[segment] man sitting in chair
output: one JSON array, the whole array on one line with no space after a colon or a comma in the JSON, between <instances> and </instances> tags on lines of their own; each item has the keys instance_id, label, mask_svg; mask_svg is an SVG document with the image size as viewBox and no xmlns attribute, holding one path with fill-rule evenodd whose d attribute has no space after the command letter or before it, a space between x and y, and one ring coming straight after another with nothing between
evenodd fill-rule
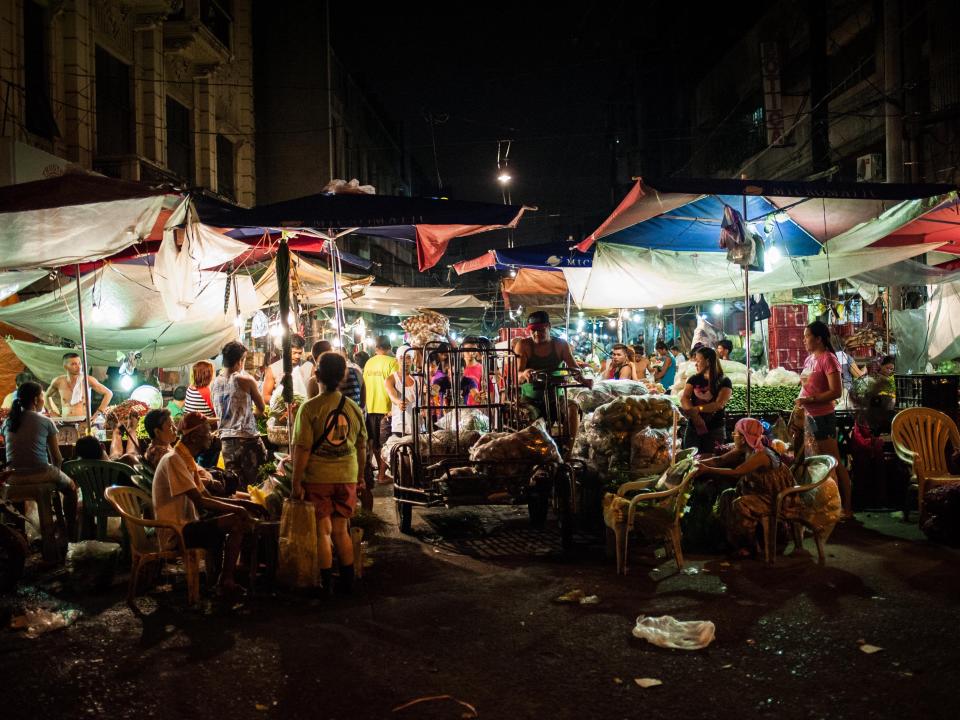
<instances>
[{"instance_id":1,"label":"man sitting in chair","mask_svg":"<svg viewBox=\"0 0 960 720\"><path fill-rule=\"evenodd\" d=\"M251 514L238 503L212 497L204 487L200 469L193 458L210 447L212 436L208 422L201 413L186 413L181 424L182 437L170 453L162 456L155 471L152 490L156 519L173 523L181 527L186 548L208 548L224 541L224 554L219 584L221 592L235 593L239 588L235 581L235 572L244 537L254 529L255 521ZM169 530L157 534L161 543L168 548L176 542Z\"/></svg>"}]
</instances>

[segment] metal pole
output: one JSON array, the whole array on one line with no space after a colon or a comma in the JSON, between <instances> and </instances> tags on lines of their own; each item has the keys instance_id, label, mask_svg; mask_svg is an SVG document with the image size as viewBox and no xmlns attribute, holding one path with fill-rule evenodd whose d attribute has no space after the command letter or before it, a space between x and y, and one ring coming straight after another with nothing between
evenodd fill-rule
<instances>
[{"instance_id":1,"label":"metal pole","mask_svg":"<svg viewBox=\"0 0 960 720\"><path fill-rule=\"evenodd\" d=\"M571 302L571 295L568 290L566 297L565 320L565 333L568 340L569 338L569 326L570 322Z\"/></svg>"},{"instance_id":2,"label":"metal pole","mask_svg":"<svg viewBox=\"0 0 960 720\"><path fill-rule=\"evenodd\" d=\"M334 306L337 332L337 336L341 349L346 350L343 344L342 329L342 306L340 298L339 285L339 276L338 269L339 261L338 248L333 231L331 229L330 233L329 246L333 278Z\"/></svg>"},{"instance_id":3,"label":"metal pole","mask_svg":"<svg viewBox=\"0 0 960 720\"><path fill-rule=\"evenodd\" d=\"M76 285L81 349L82 371L83 394L86 420L87 434L91 434L91 401L89 384L88 379L88 367L87 348L85 336L85 325L82 304L81 288L80 267L79 262L76 266Z\"/></svg>"},{"instance_id":4,"label":"metal pole","mask_svg":"<svg viewBox=\"0 0 960 720\"><path fill-rule=\"evenodd\" d=\"M746 385L745 399L746 413L749 418L751 414L751 355L750 308L749 275L749 264L744 266L744 291L745 303L744 307L745 321L745 343ZM746 224L747 216L747 199L745 194L743 197L743 220Z\"/></svg>"},{"instance_id":5,"label":"metal pole","mask_svg":"<svg viewBox=\"0 0 960 720\"><path fill-rule=\"evenodd\" d=\"M278 280L280 319L282 331L282 367L283 371L282 386L282 396L288 407L293 401L292 360L291 335L288 318L290 310L290 262L289 249L286 238L282 236L275 261Z\"/></svg>"},{"instance_id":6,"label":"metal pole","mask_svg":"<svg viewBox=\"0 0 960 720\"><path fill-rule=\"evenodd\" d=\"M673 338L673 344L677 344L679 347L679 342L677 324L677 319L676 308L674 307L672 311Z\"/></svg>"}]
</instances>

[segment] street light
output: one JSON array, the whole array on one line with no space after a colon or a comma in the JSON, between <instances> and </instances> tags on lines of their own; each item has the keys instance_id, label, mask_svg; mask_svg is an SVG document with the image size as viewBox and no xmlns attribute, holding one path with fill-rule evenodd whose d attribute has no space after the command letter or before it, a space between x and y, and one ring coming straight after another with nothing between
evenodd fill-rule
<instances>
[{"instance_id":1,"label":"street light","mask_svg":"<svg viewBox=\"0 0 960 720\"><path fill-rule=\"evenodd\" d=\"M506 171L501 171L497 178L498 182L504 185L508 184L512 180L512 176Z\"/></svg>"}]
</instances>

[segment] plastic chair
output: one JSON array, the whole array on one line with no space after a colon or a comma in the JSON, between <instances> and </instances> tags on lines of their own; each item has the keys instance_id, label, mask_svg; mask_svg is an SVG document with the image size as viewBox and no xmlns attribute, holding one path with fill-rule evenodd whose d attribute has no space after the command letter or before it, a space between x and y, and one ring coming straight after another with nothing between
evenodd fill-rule
<instances>
[{"instance_id":1,"label":"plastic chair","mask_svg":"<svg viewBox=\"0 0 960 720\"><path fill-rule=\"evenodd\" d=\"M626 574L630 531L635 525L639 516L641 520L641 528L649 539L663 540L672 552L679 570L683 568L684 562L681 545L682 534L680 527L680 521L690 494L690 488L699 463L694 462L679 484L667 490L651 492L640 492L630 499L624 538L622 545L622 562L617 562L622 572ZM626 499L627 493L645 490L657 483L659 478L624 483L617 491L618 498ZM621 555L618 547L618 561Z\"/></svg>"},{"instance_id":2,"label":"plastic chair","mask_svg":"<svg viewBox=\"0 0 960 720\"><path fill-rule=\"evenodd\" d=\"M943 413L932 409L919 407L902 410L894 417L891 427L891 435L897 456L912 467L911 487L916 486L918 495L918 507L922 520L925 491L932 487L960 482L960 475L951 474L947 464L947 443L955 450L960 450L960 432L953 420ZM906 506L904 512L906 520L908 512Z\"/></svg>"},{"instance_id":3,"label":"plastic chair","mask_svg":"<svg viewBox=\"0 0 960 720\"><path fill-rule=\"evenodd\" d=\"M106 489L105 496L122 518L129 536L132 561L127 601L132 607L136 596L140 574L146 565L153 562L182 558L186 574L188 604L192 605L198 602L200 590L200 558L204 550L186 548L181 528L173 523L149 519L147 515L152 514L152 502L150 496L139 488L114 486ZM176 540L176 548L162 549L155 534L149 536L146 528L166 529L172 532Z\"/></svg>"},{"instance_id":4,"label":"plastic chair","mask_svg":"<svg viewBox=\"0 0 960 720\"><path fill-rule=\"evenodd\" d=\"M135 470L126 464L108 461L72 460L63 464L63 472L75 481L80 489L83 501L82 508L80 538L86 539L107 540L107 517L119 517L110 504L104 500L105 489L114 485L131 485Z\"/></svg>"},{"instance_id":5,"label":"plastic chair","mask_svg":"<svg viewBox=\"0 0 960 720\"><path fill-rule=\"evenodd\" d=\"M785 500L791 496L811 493L820 487L831 477L831 473L837 465L836 459L826 455L806 457L799 469L798 478L800 484L782 491L777 495L772 514L762 521L765 560L770 563L774 563L777 553L777 527L779 522L785 522L790 524L793 534L795 550L802 550L804 529L809 529L817 544L819 564L823 565L825 561L824 545L832 532L835 522L826 527L818 527L802 514L788 517L785 514Z\"/></svg>"}]
</instances>

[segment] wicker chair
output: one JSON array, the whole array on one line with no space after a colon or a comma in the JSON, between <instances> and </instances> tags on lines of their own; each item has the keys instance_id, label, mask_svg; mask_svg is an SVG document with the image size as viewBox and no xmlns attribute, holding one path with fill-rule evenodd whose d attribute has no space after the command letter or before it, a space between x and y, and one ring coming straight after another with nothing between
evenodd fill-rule
<instances>
[{"instance_id":1,"label":"wicker chair","mask_svg":"<svg viewBox=\"0 0 960 720\"><path fill-rule=\"evenodd\" d=\"M127 600L132 607L136 596L141 572L149 563L182 558L186 574L188 604L193 605L199 600L200 586L200 560L203 550L187 548L180 527L172 523L150 519L146 516L153 513L151 497L139 488L114 486L106 489L105 496L121 516L128 531L132 561ZM176 547L172 549L162 549L155 535L148 535L147 528L166 529L171 531L176 539Z\"/></svg>"},{"instance_id":2,"label":"wicker chair","mask_svg":"<svg viewBox=\"0 0 960 720\"><path fill-rule=\"evenodd\" d=\"M891 433L895 451L899 458L912 467L911 486L917 489L919 511L922 519L925 492L932 487L960 482L960 475L951 474L947 464L947 444L960 451L960 433L954 421L942 412L927 408L918 407L903 410L894 417L891 428ZM905 520L908 512L905 505Z\"/></svg>"}]
</instances>

